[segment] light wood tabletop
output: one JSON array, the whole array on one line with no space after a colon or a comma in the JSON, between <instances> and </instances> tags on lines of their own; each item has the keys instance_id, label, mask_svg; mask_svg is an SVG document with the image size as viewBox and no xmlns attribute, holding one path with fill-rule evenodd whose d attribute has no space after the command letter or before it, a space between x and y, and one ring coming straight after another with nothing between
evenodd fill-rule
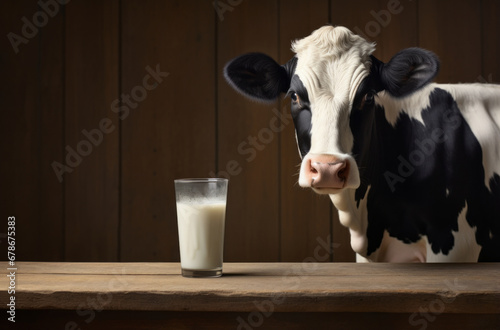
<instances>
[{"instance_id":1,"label":"light wood tabletop","mask_svg":"<svg viewBox=\"0 0 500 330\"><path fill-rule=\"evenodd\" d=\"M482 325L482 329L500 325L500 263L469 264L384 264L324 263L225 263L222 278L185 278L180 276L180 263L95 263L17 262L15 266L15 294L9 294L8 290L0 290L0 301L8 302L11 296L15 296L16 310L31 311L43 321L40 311L49 311L54 323L58 314L75 319L79 329L92 316L92 328L96 328L98 319L121 318L118 314L127 314L129 324L133 324L133 312L140 318L155 312L169 313L171 321L175 319L183 324L195 322L197 316L204 315L205 324L214 324L216 316L231 316L235 328L256 328L251 324L279 328L278 322L295 319L293 324L298 325L301 319L299 315L320 315L318 324L328 324L328 318L352 320L353 326L364 319L372 323L374 318L385 314L386 326L402 323L410 329L430 328L437 324ZM12 284L10 276L1 276L4 289ZM9 265L5 262L0 265L9 275ZM21 321L23 313L17 312L17 320Z\"/></svg>"}]
</instances>

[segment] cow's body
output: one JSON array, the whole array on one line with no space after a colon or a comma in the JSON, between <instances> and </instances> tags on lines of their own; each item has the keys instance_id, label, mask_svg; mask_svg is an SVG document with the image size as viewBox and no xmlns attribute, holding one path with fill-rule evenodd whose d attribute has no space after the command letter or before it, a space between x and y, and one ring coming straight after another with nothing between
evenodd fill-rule
<instances>
[{"instance_id":1,"label":"cow's body","mask_svg":"<svg viewBox=\"0 0 500 330\"><path fill-rule=\"evenodd\" d=\"M382 91L376 99L376 106L371 109L355 109L351 114L351 127L354 137L353 153L360 171L361 183L359 189L344 192L352 196L331 195L334 205L347 207L340 217L341 222L351 229L351 240L356 251L363 252L372 260L383 261L477 261L481 250L481 246L485 247L481 259L490 260L500 253L498 242L492 239L500 228L500 157L500 86L482 86L477 84L447 85L430 84L410 96L403 98L393 98ZM416 243L404 246L400 241ZM398 240L391 239L390 235L395 236ZM343 203L344 199L352 204Z\"/></svg>"},{"instance_id":2,"label":"cow's body","mask_svg":"<svg viewBox=\"0 0 500 330\"><path fill-rule=\"evenodd\" d=\"M442 85L429 83L438 71L439 63L432 53L418 49L409 49L398 54L386 65L372 56L374 46L344 28L325 27L292 45L297 56L279 68L270 58L260 54L249 54L236 59L226 67L226 76L237 90L255 99L272 100L282 93L291 94L293 115L302 160L299 182L302 187L310 187L319 193L328 194L338 210L341 223L350 229L352 247L359 256L358 260L402 262L446 261L451 262L500 261L500 87L495 85L466 84L462 85Z\"/></svg>"}]
</instances>

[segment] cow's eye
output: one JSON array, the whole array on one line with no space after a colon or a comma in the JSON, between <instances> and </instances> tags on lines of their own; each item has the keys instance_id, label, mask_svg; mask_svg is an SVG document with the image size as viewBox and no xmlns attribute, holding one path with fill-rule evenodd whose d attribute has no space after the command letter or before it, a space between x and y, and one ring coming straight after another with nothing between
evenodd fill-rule
<instances>
[{"instance_id":1,"label":"cow's eye","mask_svg":"<svg viewBox=\"0 0 500 330\"><path fill-rule=\"evenodd\" d=\"M298 95L296 94L298 93L293 92L290 96L293 103L298 103L300 106L300 99Z\"/></svg>"},{"instance_id":2,"label":"cow's eye","mask_svg":"<svg viewBox=\"0 0 500 330\"><path fill-rule=\"evenodd\" d=\"M372 92L370 92L366 94L364 98L364 102L365 104L368 103L368 104L373 103L374 99L374 93Z\"/></svg>"},{"instance_id":3,"label":"cow's eye","mask_svg":"<svg viewBox=\"0 0 500 330\"><path fill-rule=\"evenodd\" d=\"M363 109L366 105L371 106L372 106L374 102L374 98L376 93L374 91L370 91L366 94L365 94L358 106L358 109Z\"/></svg>"}]
</instances>

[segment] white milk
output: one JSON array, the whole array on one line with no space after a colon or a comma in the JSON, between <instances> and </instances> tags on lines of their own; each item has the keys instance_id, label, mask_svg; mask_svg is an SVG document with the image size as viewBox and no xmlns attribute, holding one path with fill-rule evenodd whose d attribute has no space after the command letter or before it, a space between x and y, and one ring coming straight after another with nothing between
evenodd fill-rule
<instances>
[{"instance_id":1,"label":"white milk","mask_svg":"<svg viewBox=\"0 0 500 330\"><path fill-rule=\"evenodd\" d=\"M177 212L181 265L182 269L195 270L213 270L222 268L225 216L226 202L204 203L189 203L177 202Z\"/></svg>"}]
</instances>

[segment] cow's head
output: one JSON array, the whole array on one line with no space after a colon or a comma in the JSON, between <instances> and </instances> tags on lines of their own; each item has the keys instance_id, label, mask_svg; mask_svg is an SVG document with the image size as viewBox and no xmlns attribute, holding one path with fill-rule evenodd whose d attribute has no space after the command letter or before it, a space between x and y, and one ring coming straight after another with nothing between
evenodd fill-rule
<instances>
[{"instance_id":1,"label":"cow's head","mask_svg":"<svg viewBox=\"0 0 500 330\"><path fill-rule=\"evenodd\" d=\"M356 188L361 184L358 166L352 154L354 138L350 123L350 117L354 108L364 110L375 107L377 93L384 90L393 97L405 97L428 83L437 73L439 64L435 55L425 50L414 48L404 50L394 56L388 63L384 64L371 55L376 46L343 27L326 26L314 31L311 35L292 44L292 49L296 54L287 64L280 65L266 55L259 53L246 54L229 61L224 70L225 78L235 89L251 99L262 101L272 101L278 98L281 93L291 97L291 111L295 125L297 141L302 161L299 179L300 186L313 188L318 193L334 194L346 188Z\"/></svg>"}]
</instances>

